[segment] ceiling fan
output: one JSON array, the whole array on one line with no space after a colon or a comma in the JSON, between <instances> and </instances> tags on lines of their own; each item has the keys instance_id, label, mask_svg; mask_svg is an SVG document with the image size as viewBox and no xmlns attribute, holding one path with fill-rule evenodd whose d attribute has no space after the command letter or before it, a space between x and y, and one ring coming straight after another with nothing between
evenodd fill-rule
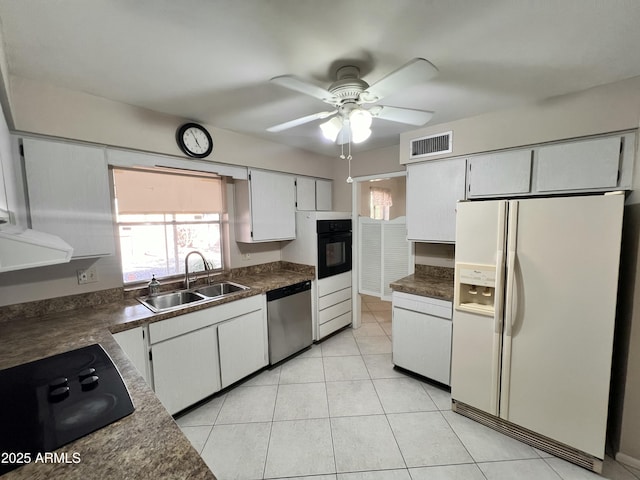
<instances>
[{"instance_id":1,"label":"ceiling fan","mask_svg":"<svg viewBox=\"0 0 640 480\"><path fill-rule=\"evenodd\" d=\"M350 143L359 143L367 139L371 133L370 127L373 118L419 126L426 124L433 116L434 112L382 105L373 105L366 109L364 105L376 103L388 95L431 79L438 73L437 68L424 58L415 58L372 85L360 78L360 69L349 64L338 69L336 75L337 79L326 89L294 75L285 75L274 77L270 81L276 84L316 98L334 107L333 110L319 112L289 121L267 128L268 132L278 132L317 120L332 117L330 120L320 125L323 135L328 139L339 144Z\"/></svg>"}]
</instances>

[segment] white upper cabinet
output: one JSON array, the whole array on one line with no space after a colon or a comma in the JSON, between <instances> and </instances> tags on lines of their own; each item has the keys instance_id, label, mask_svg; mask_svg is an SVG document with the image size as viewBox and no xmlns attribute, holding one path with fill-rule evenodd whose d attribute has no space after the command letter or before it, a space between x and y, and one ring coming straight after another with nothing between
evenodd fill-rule
<instances>
[{"instance_id":1,"label":"white upper cabinet","mask_svg":"<svg viewBox=\"0 0 640 480\"><path fill-rule=\"evenodd\" d=\"M108 168L103 148L37 139L24 139L23 144L26 180L32 228L59 236L74 248L73 258L104 256L114 254L115 248L109 184Z\"/></svg>"},{"instance_id":2,"label":"white upper cabinet","mask_svg":"<svg viewBox=\"0 0 640 480\"><path fill-rule=\"evenodd\" d=\"M332 207L332 180L316 179L308 177L297 177L296 182L296 209L302 211L316 211L323 210L330 211Z\"/></svg>"},{"instance_id":3,"label":"white upper cabinet","mask_svg":"<svg viewBox=\"0 0 640 480\"><path fill-rule=\"evenodd\" d=\"M407 235L409 240L417 241L449 243L455 242L455 215L457 202L465 198L466 159L454 159L450 160L441 160L407 165L406 203L407 217Z\"/></svg>"},{"instance_id":4,"label":"white upper cabinet","mask_svg":"<svg viewBox=\"0 0 640 480\"><path fill-rule=\"evenodd\" d=\"M332 180L324 180L318 179L315 181L316 201L316 210L321 211L332 211Z\"/></svg>"},{"instance_id":5,"label":"white upper cabinet","mask_svg":"<svg viewBox=\"0 0 640 480\"><path fill-rule=\"evenodd\" d=\"M532 149L524 149L493 154L475 156L468 159L467 186L468 198L518 195L529 193L531 189Z\"/></svg>"},{"instance_id":6,"label":"white upper cabinet","mask_svg":"<svg viewBox=\"0 0 640 480\"><path fill-rule=\"evenodd\" d=\"M296 177L296 207L298 210L311 211L316 210L316 180L308 177Z\"/></svg>"},{"instance_id":7,"label":"white upper cabinet","mask_svg":"<svg viewBox=\"0 0 640 480\"><path fill-rule=\"evenodd\" d=\"M537 174L536 189L541 192L547 192L571 190L581 190L617 187L621 154L621 136L616 136L547 146L543 146L537 149Z\"/></svg>"},{"instance_id":8,"label":"white upper cabinet","mask_svg":"<svg viewBox=\"0 0 640 480\"><path fill-rule=\"evenodd\" d=\"M295 239L295 176L262 170L249 170L249 180L240 180L235 182L235 232L237 241L247 243Z\"/></svg>"}]
</instances>

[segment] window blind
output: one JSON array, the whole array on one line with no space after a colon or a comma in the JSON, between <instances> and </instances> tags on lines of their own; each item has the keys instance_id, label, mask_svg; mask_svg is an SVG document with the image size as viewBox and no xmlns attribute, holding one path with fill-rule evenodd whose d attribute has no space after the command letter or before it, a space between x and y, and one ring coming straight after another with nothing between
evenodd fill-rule
<instances>
[{"instance_id":1,"label":"window blind","mask_svg":"<svg viewBox=\"0 0 640 480\"><path fill-rule=\"evenodd\" d=\"M222 179L213 176L184 173L172 173L143 170L113 169L118 214L189 213L224 213L224 206L222 190L223 185Z\"/></svg>"}]
</instances>

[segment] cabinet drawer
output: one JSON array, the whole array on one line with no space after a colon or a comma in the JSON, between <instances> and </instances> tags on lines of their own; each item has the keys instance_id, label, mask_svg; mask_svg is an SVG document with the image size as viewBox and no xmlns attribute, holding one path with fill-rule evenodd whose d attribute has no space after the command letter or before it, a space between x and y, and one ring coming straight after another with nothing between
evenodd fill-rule
<instances>
[{"instance_id":1,"label":"cabinet drawer","mask_svg":"<svg viewBox=\"0 0 640 480\"><path fill-rule=\"evenodd\" d=\"M321 297L342 289L352 286L352 273L351 271L328 277L318 280L318 296Z\"/></svg>"},{"instance_id":2,"label":"cabinet drawer","mask_svg":"<svg viewBox=\"0 0 640 480\"><path fill-rule=\"evenodd\" d=\"M319 310L322 310L331 306L347 300L351 300L351 287L346 288L319 298L318 305Z\"/></svg>"},{"instance_id":3,"label":"cabinet drawer","mask_svg":"<svg viewBox=\"0 0 640 480\"><path fill-rule=\"evenodd\" d=\"M319 312L319 324L322 324L339 316L343 314L351 311L351 300L347 300L340 303L327 308Z\"/></svg>"},{"instance_id":4,"label":"cabinet drawer","mask_svg":"<svg viewBox=\"0 0 640 480\"><path fill-rule=\"evenodd\" d=\"M449 301L409 294L402 292L393 292L392 298L393 300L393 307L417 312L440 317L447 319L452 319L452 302Z\"/></svg>"},{"instance_id":5,"label":"cabinet drawer","mask_svg":"<svg viewBox=\"0 0 640 480\"><path fill-rule=\"evenodd\" d=\"M345 326L350 324L352 320L352 316L351 312L348 312L327 322L320 325L319 328L319 338L323 338L328 335Z\"/></svg>"},{"instance_id":6,"label":"cabinet drawer","mask_svg":"<svg viewBox=\"0 0 640 480\"><path fill-rule=\"evenodd\" d=\"M263 304L263 295L257 295L247 298L234 301L189 313L182 314L172 318L152 323L149 326L149 342L152 344L212 325L237 316L257 310L261 309Z\"/></svg>"}]
</instances>

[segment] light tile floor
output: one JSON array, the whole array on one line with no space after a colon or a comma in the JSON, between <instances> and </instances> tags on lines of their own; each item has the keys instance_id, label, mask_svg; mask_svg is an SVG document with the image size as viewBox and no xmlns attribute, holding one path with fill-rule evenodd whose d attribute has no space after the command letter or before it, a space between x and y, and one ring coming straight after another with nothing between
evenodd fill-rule
<instances>
[{"instance_id":1,"label":"light tile floor","mask_svg":"<svg viewBox=\"0 0 640 480\"><path fill-rule=\"evenodd\" d=\"M372 297L363 297L362 325L358 330L346 329L277 368L264 371L226 393L216 396L202 406L177 419L178 424L219 480L255 480L271 478L295 480L529 480L586 480L604 478L615 480L639 480L640 473L607 457L602 477L521 443L452 412L450 408L450 394L445 390L393 369L391 358L391 304Z\"/></svg>"}]
</instances>

